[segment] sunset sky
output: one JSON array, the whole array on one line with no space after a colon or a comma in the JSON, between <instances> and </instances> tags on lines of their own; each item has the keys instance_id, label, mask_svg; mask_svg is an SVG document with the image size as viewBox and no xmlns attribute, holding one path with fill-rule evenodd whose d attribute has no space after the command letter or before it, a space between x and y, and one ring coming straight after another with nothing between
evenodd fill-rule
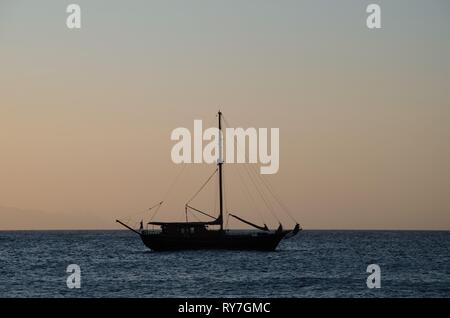
<instances>
[{"instance_id":1,"label":"sunset sky","mask_svg":"<svg viewBox=\"0 0 450 318\"><path fill-rule=\"evenodd\" d=\"M276 127L280 129L280 168L277 174L264 176L304 229L450 229L450 1L267 1L263 0L115 1L40 1L0 0L0 229L117 229L116 218L139 220L139 213L163 199L167 201L158 213L157 220L183 220L185 203L215 168L209 165L187 165L174 188L170 186L183 168L172 162L170 132L177 127L193 128L193 119L201 119L210 126L216 124L216 113L220 107L229 123L237 127ZM277 221L246 197L234 165L225 166L227 209L253 221L276 227ZM370 31L366 26L366 8L369 3L379 3L382 11L382 29ZM78 2L82 11L82 29L70 31L66 26L66 5ZM214 204L216 190L212 187L206 189L196 204L205 209ZM293 223L284 212L275 208L281 221L290 227ZM242 227L230 220L229 227Z\"/></svg>"}]
</instances>

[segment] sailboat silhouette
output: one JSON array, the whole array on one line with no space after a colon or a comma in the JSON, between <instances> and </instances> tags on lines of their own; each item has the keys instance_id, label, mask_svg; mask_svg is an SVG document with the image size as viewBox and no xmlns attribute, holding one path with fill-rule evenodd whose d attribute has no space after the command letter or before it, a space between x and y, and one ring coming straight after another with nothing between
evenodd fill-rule
<instances>
[{"instance_id":1,"label":"sailboat silhouette","mask_svg":"<svg viewBox=\"0 0 450 318\"><path fill-rule=\"evenodd\" d=\"M188 209L206 216L213 220L204 222L200 221L192 222L187 220L183 222L158 222L154 221L148 222L149 225L158 226L161 230L144 230L142 224L138 230L134 229L130 226L119 220L115 221L139 235L146 246L155 251L192 250L217 249L222 250L248 250L271 251L275 250L279 243L284 238L289 238L296 235L301 229L298 222L292 230L284 230L281 222L276 230L270 230L266 224L260 226L242 218L234 214L229 213L228 215L258 230L256 231L241 233L235 233L224 229L224 211L223 207L224 203L223 186L223 161L219 159L217 163L217 167L213 175L218 172L219 184L219 215L215 216L190 206L188 202L185 206L186 214ZM219 110L218 115L218 126L220 132L222 129L222 114ZM212 229L215 225L219 229ZM211 179L212 175L207 181Z\"/></svg>"}]
</instances>

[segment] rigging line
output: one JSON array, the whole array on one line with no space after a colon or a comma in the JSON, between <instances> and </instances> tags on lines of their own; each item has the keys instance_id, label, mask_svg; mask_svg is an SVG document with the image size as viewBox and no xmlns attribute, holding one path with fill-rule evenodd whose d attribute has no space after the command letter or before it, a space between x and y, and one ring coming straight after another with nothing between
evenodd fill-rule
<instances>
[{"instance_id":1,"label":"rigging line","mask_svg":"<svg viewBox=\"0 0 450 318\"><path fill-rule=\"evenodd\" d=\"M266 187L268 191L277 202L284 211L294 222L298 223L296 219L293 216L287 207L282 201L276 194L272 186L269 181L265 177L264 179L262 175L258 174L255 167L253 167L254 171L257 176L262 182L262 184Z\"/></svg>"},{"instance_id":2,"label":"rigging line","mask_svg":"<svg viewBox=\"0 0 450 318\"><path fill-rule=\"evenodd\" d=\"M265 222L264 218L253 197L251 193L246 184L245 180L241 174L239 170L239 165L237 165L236 168L236 174L238 175L240 182L243 186L244 191L239 191L244 198L245 201L250 204L250 208L257 211L259 217L262 222L265 223Z\"/></svg>"},{"instance_id":3,"label":"rigging line","mask_svg":"<svg viewBox=\"0 0 450 318\"><path fill-rule=\"evenodd\" d=\"M267 204L271 207L271 211L273 211L275 210L271 202L265 197L264 188L261 186L257 176L253 176L258 174L254 172L251 168L253 167L251 167L245 166L247 172L251 178L255 183L255 186L257 189L261 194ZM251 164L249 165L251 166Z\"/></svg>"},{"instance_id":4,"label":"rigging line","mask_svg":"<svg viewBox=\"0 0 450 318\"><path fill-rule=\"evenodd\" d=\"M223 209L227 214L228 212L227 207L228 209L228 204L227 199L228 201L227 190L227 183L226 174L224 170L225 170L223 166L222 164L223 173L222 176L222 182L223 186L222 190L223 202Z\"/></svg>"},{"instance_id":5,"label":"rigging line","mask_svg":"<svg viewBox=\"0 0 450 318\"><path fill-rule=\"evenodd\" d=\"M131 219L129 218L133 217L147 213L149 211L160 204L162 203L160 202L156 204L149 208L148 209L127 215L123 216L126 217L127 219Z\"/></svg>"},{"instance_id":6,"label":"rigging line","mask_svg":"<svg viewBox=\"0 0 450 318\"><path fill-rule=\"evenodd\" d=\"M130 224L131 218L132 217L128 217L124 219L123 218L124 223L128 224L129 222Z\"/></svg>"},{"instance_id":7,"label":"rigging line","mask_svg":"<svg viewBox=\"0 0 450 318\"><path fill-rule=\"evenodd\" d=\"M148 210L144 210L142 211L138 211L140 212L130 214L125 217L132 217L146 213Z\"/></svg>"},{"instance_id":8,"label":"rigging line","mask_svg":"<svg viewBox=\"0 0 450 318\"><path fill-rule=\"evenodd\" d=\"M143 211L135 214L124 216L122 219L124 222L125 223L129 224L127 223L135 222L136 216L144 214L147 211Z\"/></svg>"},{"instance_id":9,"label":"rigging line","mask_svg":"<svg viewBox=\"0 0 450 318\"><path fill-rule=\"evenodd\" d=\"M213 214L215 214L217 210L217 207L218 195L215 191L214 193L215 193L214 197ZM216 180L218 179L214 179L214 181L213 188L216 189L218 188L217 185L218 182Z\"/></svg>"},{"instance_id":10,"label":"rigging line","mask_svg":"<svg viewBox=\"0 0 450 318\"><path fill-rule=\"evenodd\" d=\"M228 229L229 211L228 209L230 205L229 199L227 194L228 192L229 184L226 182L228 173L227 174L223 174L223 185L224 183L223 192L224 204L225 216L222 216L226 218L226 222L225 227L226 228ZM228 169L227 171L229 171Z\"/></svg>"},{"instance_id":11,"label":"rigging line","mask_svg":"<svg viewBox=\"0 0 450 318\"><path fill-rule=\"evenodd\" d=\"M162 202L164 202L166 197L167 197L170 192L172 191L174 186L184 171L187 165L185 164L184 163L181 170L172 182L169 187L166 193L164 194Z\"/></svg>"},{"instance_id":12,"label":"rigging line","mask_svg":"<svg viewBox=\"0 0 450 318\"><path fill-rule=\"evenodd\" d=\"M159 212L160 208L165 201L169 194L173 189L178 180L181 176L185 169L187 165L185 164L183 164L181 169L180 171L173 180L171 184L169 185L168 189L164 195L163 196L163 200L162 200L152 216L151 216L150 220L154 220L153 219L157 214Z\"/></svg>"},{"instance_id":13,"label":"rigging line","mask_svg":"<svg viewBox=\"0 0 450 318\"><path fill-rule=\"evenodd\" d=\"M253 172L256 176L256 178L260 179L260 183L266 188L269 195L273 197L275 200L275 204L277 203L286 214L294 223L298 223L296 220L289 211L289 209L283 203L275 193L269 186L270 185L267 180L266 180L259 174L257 170L253 166L254 171Z\"/></svg>"},{"instance_id":14,"label":"rigging line","mask_svg":"<svg viewBox=\"0 0 450 318\"><path fill-rule=\"evenodd\" d=\"M189 209L190 211L194 211L206 216L207 216L213 219L215 219L217 218L205 212L191 206L187 205L186 204L185 209Z\"/></svg>"},{"instance_id":15,"label":"rigging line","mask_svg":"<svg viewBox=\"0 0 450 318\"><path fill-rule=\"evenodd\" d=\"M247 195L247 196L244 195L245 198L246 196L248 203L249 201L251 206L252 205L254 209L255 209L265 225L265 222L266 224L264 216L260 210L259 209L257 203L256 205L256 200L253 196L244 178L241 174L239 170L241 167L240 168L238 164L236 170L240 180L243 185L245 191Z\"/></svg>"},{"instance_id":16,"label":"rigging line","mask_svg":"<svg viewBox=\"0 0 450 318\"><path fill-rule=\"evenodd\" d=\"M156 209L152 216L151 216L149 220L151 220L155 217L158 212L164 201L160 201L160 203L158 204ZM148 210L150 211L153 207Z\"/></svg>"},{"instance_id":17,"label":"rigging line","mask_svg":"<svg viewBox=\"0 0 450 318\"><path fill-rule=\"evenodd\" d=\"M203 189L208 183L218 170L218 168L217 167L214 171L203 184L200 188L186 203L187 204L189 204Z\"/></svg>"},{"instance_id":18,"label":"rigging line","mask_svg":"<svg viewBox=\"0 0 450 318\"><path fill-rule=\"evenodd\" d=\"M257 175L257 179L261 179L262 181L261 183L264 185L272 196L277 202L284 211L294 222L298 223L296 220L289 211L289 210L283 203L275 193L275 192L271 187L270 183L261 176L261 175L256 172L254 173ZM226 118L224 116L223 119L226 125L229 126L229 124ZM254 170L256 170L256 168L254 167L250 167Z\"/></svg>"},{"instance_id":19,"label":"rigging line","mask_svg":"<svg viewBox=\"0 0 450 318\"><path fill-rule=\"evenodd\" d=\"M227 218L229 218L229 208L231 205L229 199L230 201L228 194L229 193L228 191L230 187L230 185L226 182L228 179L228 175L229 173L225 174L224 173L223 179L224 177L224 185L225 185L223 190L224 190L223 196L224 198L224 209L226 213ZM226 171L230 171L229 169Z\"/></svg>"},{"instance_id":20,"label":"rigging line","mask_svg":"<svg viewBox=\"0 0 450 318\"><path fill-rule=\"evenodd\" d=\"M149 211L158 206L162 204L164 202L162 201L161 201L157 203L148 209L148 211Z\"/></svg>"},{"instance_id":21,"label":"rigging line","mask_svg":"<svg viewBox=\"0 0 450 318\"><path fill-rule=\"evenodd\" d=\"M256 180L253 180L249 171L245 164L244 163L244 167L248 175L255 187L269 211L275 219L279 222L281 222L280 221L274 212L273 208L265 198L258 186ZM223 119L225 123L226 127L230 127L230 125L227 119L225 118L223 118ZM245 152L246 150L244 147L243 151ZM242 150L242 145L239 146L241 146L240 150Z\"/></svg>"},{"instance_id":22,"label":"rigging line","mask_svg":"<svg viewBox=\"0 0 450 318\"><path fill-rule=\"evenodd\" d=\"M164 201L160 201L160 202L156 204L148 209L149 213L153 208L157 207L157 208L154 213L154 215L157 213ZM152 218L151 216L150 221Z\"/></svg>"},{"instance_id":23,"label":"rigging line","mask_svg":"<svg viewBox=\"0 0 450 318\"><path fill-rule=\"evenodd\" d=\"M223 114L222 115L222 119L224 122L226 127L231 127L231 124L230 126L227 120Z\"/></svg>"},{"instance_id":24,"label":"rigging line","mask_svg":"<svg viewBox=\"0 0 450 318\"><path fill-rule=\"evenodd\" d=\"M247 173L255 188L265 204L269 211L276 220L280 223L280 221L279 219L274 212L272 205L268 202L259 188L256 182L251 175L248 169L248 166L247 168L245 164L244 166L245 170Z\"/></svg>"},{"instance_id":25,"label":"rigging line","mask_svg":"<svg viewBox=\"0 0 450 318\"><path fill-rule=\"evenodd\" d=\"M227 189L229 186L226 180L227 180L226 174L224 172L223 176L223 180L224 186L223 193L225 210L227 214L228 215L229 215L229 211L228 209L230 205L228 195L225 194L229 192L228 191ZM225 128L229 126L226 123L225 122ZM222 160L225 164L225 161L223 157ZM223 148L222 150L222 158L223 156ZM224 121L223 115L222 113L222 118ZM223 165L222 167L224 168ZM229 171L231 170L226 170Z\"/></svg>"},{"instance_id":26,"label":"rigging line","mask_svg":"<svg viewBox=\"0 0 450 318\"><path fill-rule=\"evenodd\" d=\"M197 221L202 222L192 211L188 209L189 213L190 211L191 213Z\"/></svg>"},{"instance_id":27,"label":"rigging line","mask_svg":"<svg viewBox=\"0 0 450 318\"><path fill-rule=\"evenodd\" d=\"M224 173L222 177L223 179L223 189L224 207L224 215L222 215L222 223L224 220L226 217L225 228L228 229L228 225L229 213L228 209L229 205L228 198L227 192L228 194L227 187L227 180L226 175L228 175ZM223 169L223 166L222 167Z\"/></svg>"},{"instance_id":28,"label":"rigging line","mask_svg":"<svg viewBox=\"0 0 450 318\"><path fill-rule=\"evenodd\" d=\"M227 214L225 227L228 229L229 218L229 214Z\"/></svg>"}]
</instances>

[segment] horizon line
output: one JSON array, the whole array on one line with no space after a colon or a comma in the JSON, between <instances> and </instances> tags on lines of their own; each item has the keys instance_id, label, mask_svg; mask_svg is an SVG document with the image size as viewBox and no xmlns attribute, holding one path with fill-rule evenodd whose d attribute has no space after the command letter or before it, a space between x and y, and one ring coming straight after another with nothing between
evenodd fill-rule
<instances>
[{"instance_id":1,"label":"horizon line","mask_svg":"<svg viewBox=\"0 0 450 318\"><path fill-rule=\"evenodd\" d=\"M409 229L398 229L366 228L306 228L308 229L303 228L300 232L305 231L387 231L420 232L450 232L450 229L417 229L413 228ZM55 231L91 231L131 231L127 229L104 228L104 229L99 228L99 229L90 228L82 229L78 228L70 229L58 229L0 229L0 232L14 232L49 231L47 232ZM248 229L231 228L226 230L240 231L253 230L249 228Z\"/></svg>"}]
</instances>

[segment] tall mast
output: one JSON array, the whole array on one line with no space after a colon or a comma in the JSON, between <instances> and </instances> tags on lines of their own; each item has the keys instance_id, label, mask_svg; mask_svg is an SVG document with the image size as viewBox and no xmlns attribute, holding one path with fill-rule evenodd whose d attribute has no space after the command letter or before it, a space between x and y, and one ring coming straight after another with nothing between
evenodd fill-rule
<instances>
[{"instance_id":1,"label":"tall mast","mask_svg":"<svg viewBox=\"0 0 450 318\"><path fill-rule=\"evenodd\" d=\"M219 138L219 154L218 158L219 178L219 183L220 213L219 217L220 219L220 230L223 230L223 196L222 175L222 166L223 162L222 157L222 137L221 118L222 114L220 110L219 110L218 114L218 118Z\"/></svg>"}]
</instances>

